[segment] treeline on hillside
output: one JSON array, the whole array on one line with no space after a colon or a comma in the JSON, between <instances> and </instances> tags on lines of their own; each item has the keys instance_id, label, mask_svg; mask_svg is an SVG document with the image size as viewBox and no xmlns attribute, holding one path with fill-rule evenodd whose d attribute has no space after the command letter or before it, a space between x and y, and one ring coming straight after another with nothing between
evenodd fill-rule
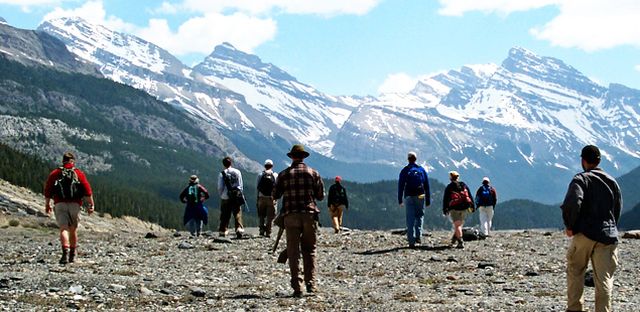
<instances>
[{"instance_id":1,"label":"treeline on hillside","mask_svg":"<svg viewBox=\"0 0 640 312\"><path fill-rule=\"evenodd\" d=\"M115 216L131 215L169 227L180 227L182 220L182 209L176 200L170 200L151 192L123 186L114 183L108 178L100 176L88 175L94 194L95 204L99 213L108 213ZM16 151L5 145L0 143L0 178L19 186L25 187L39 194L43 192L44 184L50 171L60 165L43 161L34 156L26 155Z\"/></svg>"},{"instance_id":2,"label":"treeline on hillside","mask_svg":"<svg viewBox=\"0 0 640 312\"><path fill-rule=\"evenodd\" d=\"M134 164L116 161L113 172L88 176L93 188L98 212L104 212L116 216L131 215L171 228L182 229L183 204L178 201L178 195L187 184L188 177L192 173L199 174L202 183L210 190L211 198L206 202L210 212L208 230L217 230L219 215L219 198L216 191L218 175L221 165L209 163L212 168L206 171L185 170L181 175L160 175L147 168L143 170ZM374 183L363 183L343 182L349 193L350 208L344 215L344 226L351 228L366 229L388 229L405 227L405 210L397 205L397 181L381 181ZM529 200L513 200L499 203L496 209L494 220L494 229L560 228L562 224L560 210L557 206L543 205ZM40 193L49 172L60 164L43 162L36 157L18 152L0 143L0 178ZM425 230L448 229L450 224L447 218L442 215L441 207L444 185L431 179L432 203L425 211ZM245 193L249 203L250 212L244 214L245 226L257 226L255 205L256 175L244 172ZM331 225L326 200L318 202L322 226ZM467 225L472 226L477 224L478 212L467 219ZM325 180L325 189L328 190L333 181ZM196 155L185 155L186 159ZM178 163L184 163L180 157ZM206 164L199 164L200 168Z\"/></svg>"},{"instance_id":3,"label":"treeline on hillside","mask_svg":"<svg viewBox=\"0 0 640 312\"><path fill-rule=\"evenodd\" d=\"M628 210L621 216L620 221L620 228L624 230L640 230L640 204L638 204L633 208Z\"/></svg>"}]
</instances>

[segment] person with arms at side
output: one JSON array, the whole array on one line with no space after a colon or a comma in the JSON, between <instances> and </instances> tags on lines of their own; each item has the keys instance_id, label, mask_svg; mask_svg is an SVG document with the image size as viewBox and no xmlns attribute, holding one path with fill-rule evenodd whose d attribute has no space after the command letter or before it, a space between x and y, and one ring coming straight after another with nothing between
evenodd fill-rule
<instances>
[{"instance_id":1,"label":"person with arms at side","mask_svg":"<svg viewBox=\"0 0 640 312\"><path fill-rule=\"evenodd\" d=\"M225 168L219 175L217 189L221 200L220 203L220 219L219 230L220 236L225 237L228 233L228 228L231 216L233 215L235 223L235 232L237 238L243 238L244 229L242 221L242 214L241 207L244 203L242 173L237 169L232 167L232 160L229 156L222 159L222 163Z\"/></svg>"},{"instance_id":2,"label":"person with arms at side","mask_svg":"<svg viewBox=\"0 0 640 312\"><path fill-rule=\"evenodd\" d=\"M348 210L349 204L346 189L342 186L341 182L342 178L339 176L335 176L335 183L329 188L328 197L328 207L329 211L332 221L333 228L335 233L340 233L342 225L343 213L345 209Z\"/></svg>"},{"instance_id":3,"label":"person with arms at side","mask_svg":"<svg viewBox=\"0 0 640 312\"><path fill-rule=\"evenodd\" d=\"M257 187L257 211L259 219L259 235L261 236L270 237L272 230L273 221L275 217L277 203L273 198L272 194L274 189L278 174L273 171L273 161L270 159L266 159L264 165L265 170L258 174L256 183Z\"/></svg>"},{"instance_id":4,"label":"person with arms at side","mask_svg":"<svg viewBox=\"0 0 640 312\"><path fill-rule=\"evenodd\" d=\"M451 240L451 245L453 245L457 242L456 248L462 249L464 246L462 235L462 228L467 215L469 211L474 211L474 205L470 190L466 184L459 180L460 174L456 171L449 172L450 183L446 186L443 197L443 214L448 215L453 225L453 229L454 233Z\"/></svg>"},{"instance_id":5,"label":"person with arms at side","mask_svg":"<svg viewBox=\"0 0 640 312\"><path fill-rule=\"evenodd\" d=\"M492 219L494 214L495 206L497 202L497 195L496 191L494 187L490 185L490 180L488 177L484 177L482 181L482 185L478 189L476 193L476 206L479 211L480 233L481 237L485 238L489 236L492 225Z\"/></svg>"},{"instance_id":6,"label":"person with arms at side","mask_svg":"<svg viewBox=\"0 0 640 312\"><path fill-rule=\"evenodd\" d=\"M600 149L593 145L587 145L581 151L581 163L584 171L575 175L570 183L561 208L566 235L572 239L567 252L567 311L584 311L583 291L585 271L590 260L592 265L595 287L595 312L612 312L612 294L614 283L614 273L618 264L618 248L619 235L617 227L623 203L620 187L614 178L602 170L599 166L601 159Z\"/></svg>"},{"instance_id":7,"label":"person with arms at side","mask_svg":"<svg viewBox=\"0 0 640 312\"><path fill-rule=\"evenodd\" d=\"M190 175L189 184L181 193L179 197L181 202L186 204L183 222L187 227L192 237L199 237L202 231L202 227L208 223L208 210L204 203L209 197L209 193L205 187L199 183L199 178L195 175Z\"/></svg>"},{"instance_id":8,"label":"person with arms at side","mask_svg":"<svg viewBox=\"0 0 640 312\"><path fill-rule=\"evenodd\" d=\"M422 229L423 225L424 209L429 206L431 202L430 191L427 172L422 166L416 164L417 156L416 152L409 152L407 158L409 163L401 171L399 175L398 188L398 202L400 207L405 206L407 234L407 238L410 248L414 248L416 243L421 245Z\"/></svg>"},{"instance_id":9,"label":"person with arms at side","mask_svg":"<svg viewBox=\"0 0 640 312\"><path fill-rule=\"evenodd\" d=\"M63 264L75 261L77 253L78 237L77 228L80 220L79 213L85 199L88 204L88 214L91 215L95 209L91 187L84 173L79 169L75 168L75 155L69 151L63 154L62 162L62 166L53 170L48 177L46 182L44 191L45 201L45 210L48 215L52 212L51 201L53 197L55 218L59 228L59 233L62 250L62 256L58 263Z\"/></svg>"},{"instance_id":10,"label":"person with arms at side","mask_svg":"<svg viewBox=\"0 0 640 312\"><path fill-rule=\"evenodd\" d=\"M287 255L289 263L291 277L290 281L294 297L302 297L302 280L300 276L299 259L302 252L304 281L307 292L312 293L317 292L316 269L316 257L319 211L316 202L323 200L325 195L323 182L319 172L309 166L303 162L310 155L305 150L303 145L294 144L287 156L292 159L292 165L279 173L274 192L274 199L282 199L282 212L284 216L284 225L286 233L287 247Z\"/></svg>"}]
</instances>

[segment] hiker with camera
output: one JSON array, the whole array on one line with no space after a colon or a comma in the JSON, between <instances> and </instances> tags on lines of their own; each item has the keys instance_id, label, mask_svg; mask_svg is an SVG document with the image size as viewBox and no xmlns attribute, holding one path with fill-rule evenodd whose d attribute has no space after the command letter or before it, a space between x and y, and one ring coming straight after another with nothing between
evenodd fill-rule
<instances>
[{"instance_id":1,"label":"hiker with camera","mask_svg":"<svg viewBox=\"0 0 640 312\"><path fill-rule=\"evenodd\" d=\"M77 253L77 246L78 240L77 229L80 219L79 215L84 199L88 204L88 215L92 214L95 210L91 187L84 173L79 169L75 168L75 156L70 151L63 154L62 162L62 166L53 170L48 177L46 182L44 191L45 201L45 210L48 215L54 210L56 221L60 230L59 234L62 250L62 256L58 263L63 264L75 261ZM50 202L53 197L54 206L52 210Z\"/></svg>"},{"instance_id":2,"label":"hiker with camera","mask_svg":"<svg viewBox=\"0 0 640 312\"><path fill-rule=\"evenodd\" d=\"M235 222L235 232L237 238L243 238L244 229L242 221L242 215L241 206L245 204L242 175L238 169L232 167L232 159L227 156L221 161L225 169L221 171L218 180L218 185L217 189L220 197L220 214L219 235L225 237L228 233L228 228L231 216L233 215Z\"/></svg>"},{"instance_id":3,"label":"hiker with camera","mask_svg":"<svg viewBox=\"0 0 640 312\"><path fill-rule=\"evenodd\" d=\"M460 174L456 171L450 171L449 174L450 182L445 189L443 197L443 214L448 215L453 225L454 232L450 242L452 246L457 242L456 248L460 249L464 248L462 228L467 215L475 210L473 199L470 191L467 185L463 182L459 180Z\"/></svg>"}]
</instances>

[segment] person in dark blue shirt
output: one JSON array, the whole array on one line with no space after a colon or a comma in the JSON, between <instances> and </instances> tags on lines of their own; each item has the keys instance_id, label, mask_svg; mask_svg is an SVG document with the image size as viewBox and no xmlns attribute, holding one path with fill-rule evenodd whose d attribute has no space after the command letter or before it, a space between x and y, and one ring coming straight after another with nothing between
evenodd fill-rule
<instances>
[{"instance_id":1,"label":"person in dark blue shirt","mask_svg":"<svg viewBox=\"0 0 640 312\"><path fill-rule=\"evenodd\" d=\"M425 207L430 205L431 201L427 171L421 166L416 164L417 156L415 152L408 152L408 165L403 168L399 174L398 191L398 200L400 207L404 206L406 210L407 236L409 247L414 248L416 243L421 245L421 241L424 211Z\"/></svg>"}]
</instances>

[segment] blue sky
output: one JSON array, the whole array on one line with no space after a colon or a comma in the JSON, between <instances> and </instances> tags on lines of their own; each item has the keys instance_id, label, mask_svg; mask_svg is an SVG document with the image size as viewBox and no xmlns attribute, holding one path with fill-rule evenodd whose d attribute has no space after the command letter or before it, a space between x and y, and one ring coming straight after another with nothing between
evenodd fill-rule
<instances>
[{"instance_id":1,"label":"blue sky","mask_svg":"<svg viewBox=\"0 0 640 312\"><path fill-rule=\"evenodd\" d=\"M15 27L35 29L43 19L64 16L80 16L90 21L103 24L112 29L137 35L170 51L188 65L194 65L210 53L217 44L228 41L240 49L253 53L289 72L299 80L327 93L337 95L362 95L409 90L420 77L467 64L501 63L512 46L521 46L541 55L560 58L603 85L614 82L640 89L640 29L636 21L640 16L640 1L632 0L314 0L171 0L0 0L0 15Z\"/></svg>"}]
</instances>

